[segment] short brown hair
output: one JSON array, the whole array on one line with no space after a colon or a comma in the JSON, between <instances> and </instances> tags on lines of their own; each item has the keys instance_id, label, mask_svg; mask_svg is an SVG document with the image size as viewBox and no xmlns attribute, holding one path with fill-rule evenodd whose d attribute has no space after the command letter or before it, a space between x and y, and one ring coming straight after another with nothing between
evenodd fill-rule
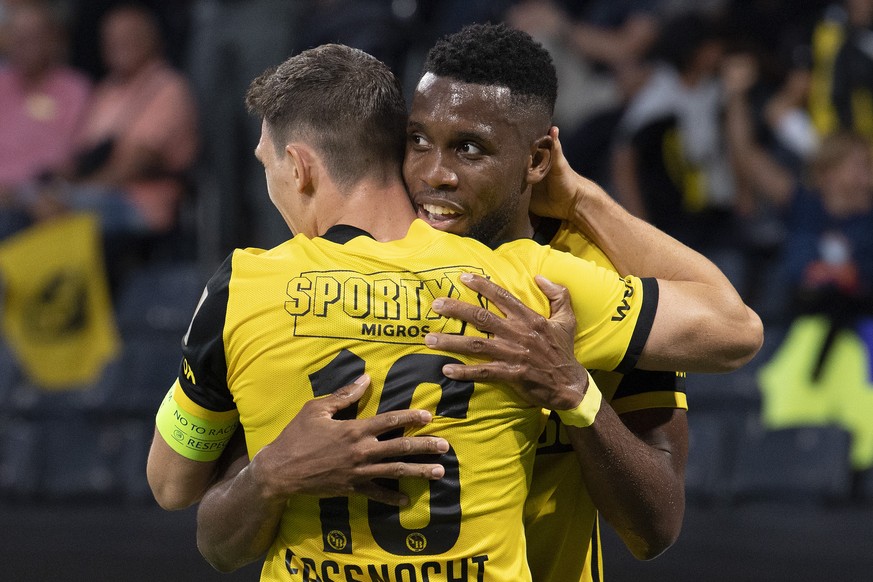
<instances>
[{"instance_id":1,"label":"short brown hair","mask_svg":"<svg viewBox=\"0 0 873 582\"><path fill-rule=\"evenodd\" d=\"M279 150L294 139L306 139L322 154L332 179L341 185L348 186L376 171L399 174L405 147L406 106L400 84L387 65L363 51L339 44L326 44L294 55L278 66L267 71L252 82L246 96L246 105L251 113L264 119L270 127L274 143Z\"/></svg>"}]
</instances>

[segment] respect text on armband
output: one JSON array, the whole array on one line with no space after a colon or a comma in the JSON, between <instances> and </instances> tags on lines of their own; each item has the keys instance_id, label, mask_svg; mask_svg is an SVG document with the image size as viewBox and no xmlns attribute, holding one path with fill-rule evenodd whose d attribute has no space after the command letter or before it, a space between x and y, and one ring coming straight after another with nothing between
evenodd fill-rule
<instances>
[{"instance_id":1,"label":"respect text on armband","mask_svg":"<svg viewBox=\"0 0 873 582\"><path fill-rule=\"evenodd\" d=\"M223 450L238 425L237 421L224 426L200 426L197 420L186 416L177 409L174 409L173 414L175 425L172 435L174 439L187 448L203 452Z\"/></svg>"},{"instance_id":2,"label":"respect text on armband","mask_svg":"<svg viewBox=\"0 0 873 582\"><path fill-rule=\"evenodd\" d=\"M432 332L486 336L464 322L443 317L433 311L430 306L436 298L449 297L488 308L487 299L460 283L459 276L465 272L484 273L481 268L461 265L411 273L407 271L385 271L370 273L337 270L305 272L287 282L284 309L293 319L293 332L296 337L351 338L364 341L418 345L427 333Z\"/></svg>"},{"instance_id":3,"label":"respect text on armband","mask_svg":"<svg viewBox=\"0 0 873 582\"><path fill-rule=\"evenodd\" d=\"M303 582L483 582L486 578L487 554L443 561L433 560L416 564L408 562L357 564L342 564L333 560L317 560L297 555L291 548L285 550L284 561L286 569L296 580Z\"/></svg>"}]
</instances>

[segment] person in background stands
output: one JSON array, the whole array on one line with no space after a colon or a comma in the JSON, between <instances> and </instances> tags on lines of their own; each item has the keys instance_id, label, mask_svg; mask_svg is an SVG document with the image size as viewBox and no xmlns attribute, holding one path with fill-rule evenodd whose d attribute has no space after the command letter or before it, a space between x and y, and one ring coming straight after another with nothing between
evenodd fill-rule
<instances>
[{"instance_id":1,"label":"person in background stands","mask_svg":"<svg viewBox=\"0 0 873 582\"><path fill-rule=\"evenodd\" d=\"M90 81L81 73L64 65L66 36L58 15L48 4L30 3L9 9L7 14L8 60L0 64L0 239L26 226L30 222L22 210L38 189L42 180L66 167L73 160L75 135L83 120L91 88Z\"/></svg>"}]
</instances>

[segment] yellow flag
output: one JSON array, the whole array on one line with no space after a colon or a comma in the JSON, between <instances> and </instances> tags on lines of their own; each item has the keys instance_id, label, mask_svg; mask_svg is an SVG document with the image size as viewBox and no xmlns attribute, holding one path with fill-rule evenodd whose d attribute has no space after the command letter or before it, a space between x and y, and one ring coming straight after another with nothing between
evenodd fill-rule
<instances>
[{"instance_id":1,"label":"yellow flag","mask_svg":"<svg viewBox=\"0 0 873 582\"><path fill-rule=\"evenodd\" d=\"M16 355L28 377L37 384L46 388L62 388L86 385L98 378L106 363L118 354L120 341L114 318L103 259L97 218L89 214L81 214L45 222L0 242L0 281L2 285L3 311L2 329L8 344Z\"/></svg>"}]
</instances>

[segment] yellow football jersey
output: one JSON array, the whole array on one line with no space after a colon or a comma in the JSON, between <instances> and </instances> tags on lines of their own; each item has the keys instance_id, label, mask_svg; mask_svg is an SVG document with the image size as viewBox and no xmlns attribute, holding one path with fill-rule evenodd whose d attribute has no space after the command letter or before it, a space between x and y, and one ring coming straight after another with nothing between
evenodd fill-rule
<instances>
[{"instance_id":1,"label":"yellow football jersey","mask_svg":"<svg viewBox=\"0 0 873 582\"><path fill-rule=\"evenodd\" d=\"M537 440L547 418L541 409L527 405L510 387L488 382L460 382L447 379L440 372L445 363L477 360L425 348L422 337L430 331L482 335L471 326L436 315L429 307L436 297L453 297L496 309L457 280L463 271L486 275L546 317L550 306L532 278L538 273L569 288L578 320L576 342L578 360L598 369L632 369L649 332L657 302L656 281L626 277L527 240L510 242L493 251L476 241L445 234L415 220L404 239L381 244L354 227L340 226L313 240L301 235L269 251L236 250L210 281L184 340L179 385L191 402L207 411L238 410L250 457L275 438L308 400L331 392L365 372L373 378L368 392L344 417L362 417L412 407L433 411L435 420L425 428L408 433L440 435L450 442L449 452L427 457L446 466L445 478L428 483L402 479L387 483L409 494L412 504L401 509L356 496L322 499L305 495L292 496L262 570L262 580L531 580L525 554L523 514Z\"/></svg>"},{"instance_id":2,"label":"yellow football jersey","mask_svg":"<svg viewBox=\"0 0 873 582\"><path fill-rule=\"evenodd\" d=\"M597 512L585 487L579 463L557 414L552 413L539 440L530 491L525 507L525 528L529 565L535 582L603 582L603 569ZM618 414L642 409L663 407L687 408L684 390L684 374L676 372L658 372L634 370L626 374L614 371L590 370L604 398ZM551 246L609 269L616 270L605 254L582 233L570 224L546 221L540 225L536 240L550 242Z\"/></svg>"}]
</instances>

